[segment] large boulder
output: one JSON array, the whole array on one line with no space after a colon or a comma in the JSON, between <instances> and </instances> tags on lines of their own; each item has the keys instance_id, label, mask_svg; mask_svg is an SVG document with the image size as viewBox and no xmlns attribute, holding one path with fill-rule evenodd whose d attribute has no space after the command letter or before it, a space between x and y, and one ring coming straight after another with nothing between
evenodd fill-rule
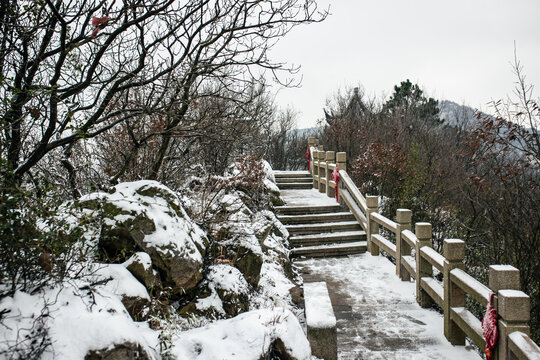
<instances>
[{"instance_id":1,"label":"large boulder","mask_svg":"<svg viewBox=\"0 0 540 360\"><path fill-rule=\"evenodd\" d=\"M176 194L160 183L153 181L139 181L117 184L110 193L99 192L88 195L79 200L84 208L100 211L103 218L103 225L99 241L99 248L108 260L123 261L136 252L141 251L149 255L153 265L158 271L162 284L171 288L173 294L180 294L195 287L202 278L202 265L208 242L204 232L191 220L182 207Z\"/></svg>"}]
</instances>

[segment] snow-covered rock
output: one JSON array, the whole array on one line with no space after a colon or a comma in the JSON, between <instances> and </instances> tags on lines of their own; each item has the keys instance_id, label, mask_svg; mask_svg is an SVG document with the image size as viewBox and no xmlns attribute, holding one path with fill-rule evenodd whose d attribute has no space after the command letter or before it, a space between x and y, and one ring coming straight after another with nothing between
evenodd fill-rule
<instances>
[{"instance_id":1,"label":"snow-covered rock","mask_svg":"<svg viewBox=\"0 0 540 360\"><path fill-rule=\"evenodd\" d=\"M122 265L128 269L135 278L145 286L149 291L158 290L162 287L158 272L152 267L152 262L150 257L147 253L143 252L137 252L130 258L125 262Z\"/></svg>"},{"instance_id":2,"label":"snow-covered rock","mask_svg":"<svg viewBox=\"0 0 540 360\"><path fill-rule=\"evenodd\" d=\"M249 285L240 271L231 265L225 264L216 264L209 267L207 275L206 283L204 284L210 293L208 297L199 297L193 304L197 311L205 313L212 312L218 316L224 316L231 317L236 315L249 309Z\"/></svg>"},{"instance_id":3,"label":"snow-covered rock","mask_svg":"<svg viewBox=\"0 0 540 360\"><path fill-rule=\"evenodd\" d=\"M201 270L207 245L206 234L191 220L182 207L176 194L156 181L145 181L122 183L114 187L111 193L98 192L83 197L79 200L83 206L101 212L104 219L104 223L99 242L100 247L109 259L116 259L124 255L140 251L147 253L150 257L153 265L160 270L161 280L165 286L171 286L174 295L193 288L202 278Z\"/></svg>"}]
</instances>

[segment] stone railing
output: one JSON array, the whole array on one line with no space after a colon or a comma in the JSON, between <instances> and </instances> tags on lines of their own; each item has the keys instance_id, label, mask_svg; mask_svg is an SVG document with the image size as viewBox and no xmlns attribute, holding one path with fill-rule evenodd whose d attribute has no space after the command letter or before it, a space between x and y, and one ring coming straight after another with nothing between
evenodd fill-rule
<instances>
[{"instance_id":1,"label":"stone railing","mask_svg":"<svg viewBox=\"0 0 540 360\"><path fill-rule=\"evenodd\" d=\"M480 321L471 312L467 307L466 297L470 297L485 308L489 302L490 296L494 294L494 306L498 315L499 340L494 352L495 358L500 360L513 359L540 359L540 347L529 338L530 300L529 296L520 290L519 270L509 265L490 265L489 270L488 287L464 271L465 242L458 239L444 239L442 255L432 248L432 227L430 223L422 222L415 223L413 233L412 212L407 209L397 209L395 221L387 218L378 212L378 196L364 196L355 185L346 172L346 154L342 152L324 151L315 138L309 137L311 171L314 189L333 197L336 184L330 177L336 165L340 175L338 190L339 201L348 207L366 233L368 251L375 257L381 249L395 259L397 275L404 281L414 280L416 284L416 299L420 306L428 307L435 303L444 311L444 335L453 345L465 345L466 336L483 351L486 345ZM434 277L434 273L443 273L443 282L439 281ZM382 234L391 234L387 238ZM381 227L387 231L381 232Z\"/></svg>"}]
</instances>

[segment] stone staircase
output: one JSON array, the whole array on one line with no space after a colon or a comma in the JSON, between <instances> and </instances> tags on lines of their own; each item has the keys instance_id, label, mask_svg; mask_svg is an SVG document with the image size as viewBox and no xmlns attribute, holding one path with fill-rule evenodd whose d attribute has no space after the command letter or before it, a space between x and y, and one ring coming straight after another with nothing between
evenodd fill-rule
<instances>
[{"instance_id":1,"label":"stone staircase","mask_svg":"<svg viewBox=\"0 0 540 360\"><path fill-rule=\"evenodd\" d=\"M279 189L311 189L313 186L312 178L310 173L306 171L297 171L293 172L285 171L275 171L274 173L275 179Z\"/></svg>"},{"instance_id":2,"label":"stone staircase","mask_svg":"<svg viewBox=\"0 0 540 360\"><path fill-rule=\"evenodd\" d=\"M277 217L286 227L290 235L289 241L292 248L290 257L324 257L341 256L366 252L367 247L364 232L350 211L345 210L337 203L328 205L328 198L324 198L327 204L318 204L298 205L294 204L276 207ZM301 196L310 197L316 196L323 197L327 196L312 190L312 179L310 173L305 172L274 172L276 181L282 192L282 197L287 205L289 199L298 200Z\"/></svg>"}]
</instances>

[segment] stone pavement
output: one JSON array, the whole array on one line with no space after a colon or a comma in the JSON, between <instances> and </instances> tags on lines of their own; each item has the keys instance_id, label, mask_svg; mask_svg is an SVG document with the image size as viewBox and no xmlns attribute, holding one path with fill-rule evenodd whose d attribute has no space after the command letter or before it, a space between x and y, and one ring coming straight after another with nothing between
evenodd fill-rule
<instances>
[{"instance_id":1,"label":"stone pavement","mask_svg":"<svg viewBox=\"0 0 540 360\"><path fill-rule=\"evenodd\" d=\"M302 269L304 282L326 281L337 321L338 345L338 354L340 359L444 359L453 360L481 359L478 353L469 347L455 347L448 343L443 335L443 316L432 309L423 309L416 303L414 295L415 289L413 282L401 282L394 273L394 266L386 258L379 256L373 257L368 253L345 257L302 260L295 262Z\"/></svg>"}]
</instances>

